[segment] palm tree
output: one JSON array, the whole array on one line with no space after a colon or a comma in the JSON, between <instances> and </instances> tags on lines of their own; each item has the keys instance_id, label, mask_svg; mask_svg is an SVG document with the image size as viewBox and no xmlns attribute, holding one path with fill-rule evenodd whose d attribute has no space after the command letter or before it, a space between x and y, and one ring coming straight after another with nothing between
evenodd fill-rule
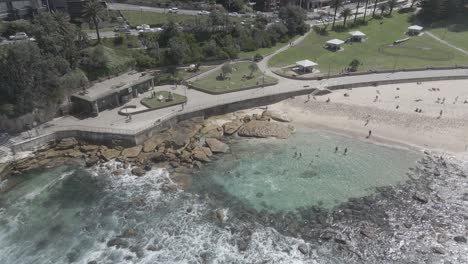
<instances>
[{"instance_id":1,"label":"palm tree","mask_svg":"<svg viewBox=\"0 0 468 264\"><path fill-rule=\"evenodd\" d=\"M332 26L332 30L334 29L335 25L337 11L340 6L341 6L341 0L332 0L331 4L331 7L335 8L334 9L334 16Z\"/></svg>"},{"instance_id":2,"label":"palm tree","mask_svg":"<svg viewBox=\"0 0 468 264\"><path fill-rule=\"evenodd\" d=\"M348 17L351 16L352 12L350 8L345 8L340 14L342 18L343 16L344 22L344 24L342 25L346 26L346 22Z\"/></svg>"},{"instance_id":3,"label":"palm tree","mask_svg":"<svg viewBox=\"0 0 468 264\"><path fill-rule=\"evenodd\" d=\"M367 11L369 0L366 0L365 5L365 9L363 18L364 22L366 17Z\"/></svg>"},{"instance_id":4,"label":"palm tree","mask_svg":"<svg viewBox=\"0 0 468 264\"><path fill-rule=\"evenodd\" d=\"M372 16L375 17L375 13L377 6L378 0L375 0L374 5Z\"/></svg>"},{"instance_id":5,"label":"palm tree","mask_svg":"<svg viewBox=\"0 0 468 264\"><path fill-rule=\"evenodd\" d=\"M99 32L99 24L101 20L101 16L102 16L104 12L104 8L102 4L96 0L89 0L84 6L83 13L83 17L93 22L96 31L98 42L99 43L101 43L100 33Z\"/></svg>"},{"instance_id":6,"label":"palm tree","mask_svg":"<svg viewBox=\"0 0 468 264\"><path fill-rule=\"evenodd\" d=\"M387 7L386 5L381 5L379 8L381 12L380 16L383 16L383 13L386 11Z\"/></svg>"},{"instance_id":7,"label":"palm tree","mask_svg":"<svg viewBox=\"0 0 468 264\"><path fill-rule=\"evenodd\" d=\"M390 0L389 4L387 5L389 5L389 9L390 9L388 14L389 16L391 15L393 10L397 3L397 0Z\"/></svg>"},{"instance_id":8,"label":"palm tree","mask_svg":"<svg viewBox=\"0 0 468 264\"><path fill-rule=\"evenodd\" d=\"M356 24L358 13L359 8L361 0L358 0L354 19L354 24Z\"/></svg>"}]
</instances>

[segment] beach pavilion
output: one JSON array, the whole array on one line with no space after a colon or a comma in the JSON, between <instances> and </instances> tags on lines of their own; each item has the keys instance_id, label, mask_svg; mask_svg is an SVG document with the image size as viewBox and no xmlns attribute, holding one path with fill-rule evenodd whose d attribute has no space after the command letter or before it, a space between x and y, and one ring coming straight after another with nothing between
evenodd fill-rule
<instances>
[{"instance_id":1,"label":"beach pavilion","mask_svg":"<svg viewBox=\"0 0 468 264\"><path fill-rule=\"evenodd\" d=\"M340 50L341 46L341 45L345 42L339 39L331 39L333 40L328 40L326 43L326 47L332 50Z\"/></svg>"},{"instance_id":2,"label":"beach pavilion","mask_svg":"<svg viewBox=\"0 0 468 264\"><path fill-rule=\"evenodd\" d=\"M351 35L351 40L357 42L361 42L366 36L367 35L360 31L352 31L348 33Z\"/></svg>"},{"instance_id":3,"label":"beach pavilion","mask_svg":"<svg viewBox=\"0 0 468 264\"><path fill-rule=\"evenodd\" d=\"M420 35L418 34L422 32L423 27L416 25L412 25L408 27L408 34L411 35Z\"/></svg>"},{"instance_id":4,"label":"beach pavilion","mask_svg":"<svg viewBox=\"0 0 468 264\"><path fill-rule=\"evenodd\" d=\"M306 59L306 60L297 61L295 65L299 67L299 71L303 72L304 73L309 72L313 72L313 67L319 65L316 63L311 61Z\"/></svg>"}]
</instances>

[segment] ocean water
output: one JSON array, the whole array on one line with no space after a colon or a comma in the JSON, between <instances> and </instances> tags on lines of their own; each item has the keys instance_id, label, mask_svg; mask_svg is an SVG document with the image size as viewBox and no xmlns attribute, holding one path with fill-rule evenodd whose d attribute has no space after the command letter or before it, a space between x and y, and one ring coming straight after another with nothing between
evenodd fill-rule
<instances>
[{"instance_id":1,"label":"ocean water","mask_svg":"<svg viewBox=\"0 0 468 264\"><path fill-rule=\"evenodd\" d=\"M166 188L171 182L169 172L162 169L154 169L142 177L136 177L127 172L120 176L113 176L110 169L104 167L87 170L75 167L62 167L50 170L32 172L21 176L23 181L11 191L0 196L0 264L85 263L95 260L99 263L347 263L337 259L324 249L313 258L304 255L296 249L304 240L283 234L270 227L236 217L236 213L230 206L233 202L254 210L263 210L288 213L302 207L317 205L330 208L350 198L371 194L376 187L394 184L405 181L408 168L414 165L419 156L416 152L379 146L355 139L319 132L299 132L287 140L255 139L242 139L233 143L231 152L220 156L193 177L194 186L186 192L180 190L171 191ZM108 241L119 236L128 228L136 230L135 236L122 238L127 244L120 248L107 246ZM238 246L245 232L249 233L248 247L241 253ZM223 211L227 219L225 224L215 220L215 211ZM147 250L147 246L152 246L158 250ZM110 162L109 167L115 167L117 163ZM347 154L343 155L344 147L348 148ZM339 151L334 153L335 146L339 146Z\"/></svg>"}]
</instances>

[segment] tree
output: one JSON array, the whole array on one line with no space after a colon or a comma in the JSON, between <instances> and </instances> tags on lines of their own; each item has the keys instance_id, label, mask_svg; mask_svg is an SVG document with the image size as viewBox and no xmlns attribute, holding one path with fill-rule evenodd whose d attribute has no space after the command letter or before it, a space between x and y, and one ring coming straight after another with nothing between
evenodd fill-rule
<instances>
[{"instance_id":1,"label":"tree","mask_svg":"<svg viewBox=\"0 0 468 264\"><path fill-rule=\"evenodd\" d=\"M375 0L372 14L372 17L375 17L375 12L377 8L377 5L379 0Z\"/></svg>"},{"instance_id":2,"label":"tree","mask_svg":"<svg viewBox=\"0 0 468 264\"><path fill-rule=\"evenodd\" d=\"M279 17L287 27L288 31L291 36L297 34L303 34L308 31L308 27L305 21L307 17L306 12L301 8L297 6L287 5L289 6L282 7L279 11Z\"/></svg>"},{"instance_id":3,"label":"tree","mask_svg":"<svg viewBox=\"0 0 468 264\"><path fill-rule=\"evenodd\" d=\"M334 30L335 26L337 11L339 7L340 7L342 3L341 0L332 0L331 4L331 7L335 8L334 9L334 16L332 26L332 30Z\"/></svg>"},{"instance_id":4,"label":"tree","mask_svg":"<svg viewBox=\"0 0 468 264\"><path fill-rule=\"evenodd\" d=\"M54 56L60 56L68 61L72 68L75 68L78 58L78 47L76 42L77 36L80 32L75 25L71 24L63 13L59 12L48 13L44 12L35 17L31 26L31 32L35 39L37 44L42 51L53 55Z\"/></svg>"},{"instance_id":5,"label":"tree","mask_svg":"<svg viewBox=\"0 0 468 264\"><path fill-rule=\"evenodd\" d=\"M380 16L383 16L383 14L386 10L387 9L387 5L381 5L379 8L381 12Z\"/></svg>"},{"instance_id":6,"label":"tree","mask_svg":"<svg viewBox=\"0 0 468 264\"><path fill-rule=\"evenodd\" d=\"M99 43L101 43L101 40L99 30L99 24L103 15L104 11L104 8L100 1L94 0L89 0L84 6L83 13L83 17L87 19L92 22L95 28L97 36L98 42Z\"/></svg>"},{"instance_id":7,"label":"tree","mask_svg":"<svg viewBox=\"0 0 468 264\"><path fill-rule=\"evenodd\" d=\"M393 10L397 3L397 0L390 0L388 4L389 6L389 11L388 15L390 16L392 14Z\"/></svg>"},{"instance_id":8,"label":"tree","mask_svg":"<svg viewBox=\"0 0 468 264\"><path fill-rule=\"evenodd\" d=\"M227 75L232 73L233 69L232 65L228 62L227 62L223 64L221 68L222 74L222 78L225 79L226 79Z\"/></svg>"},{"instance_id":9,"label":"tree","mask_svg":"<svg viewBox=\"0 0 468 264\"><path fill-rule=\"evenodd\" d=\"M351 16L352 12L350 8L345 8L340 14L342 18L343 16L344 21L343 25L346 26L346 22L348 17Z\"/></svg>"},{"instance_id":10,"label":"tree","mask_svg":"<svg viewBox=\"0 0 468 264\"><path fill-rule=\"evenodd\" d=\"M254 73L258 71L258 65L256 63L252 62L249 66L250 74L250 78L252 78L254 74Z\"/></svg>"},{"instance_id":11,"label":"tree","mask_svg":"<svg viewBox=\"0 0 468 264\"><path fill-rule=\"evenodd\" d=\"M365 4L365 8L363 18L364 22L366 17L367 12L368 4L370 0L366 0Z\"/></svg>"},{"instance_id":12,"label":"tree","mask_svg":"<svg viewBox=\"0 0 468 264\"><path fill-rule=\"evenodd\" d=\"M414 3L415 5L416 0L412 0L411 4L410 9L413 9Z\"/></svg>"},{"instance_id":13,"label":"tree","mask_svg":"<svg viewBox=\"0 0 468 264\"><path fill-rule=\"evenodd\" d=\"M355 14L354 19L354 24L356 24L358 13L359 8L361 0L358 0Z\"/></svg>"}]
</instances>

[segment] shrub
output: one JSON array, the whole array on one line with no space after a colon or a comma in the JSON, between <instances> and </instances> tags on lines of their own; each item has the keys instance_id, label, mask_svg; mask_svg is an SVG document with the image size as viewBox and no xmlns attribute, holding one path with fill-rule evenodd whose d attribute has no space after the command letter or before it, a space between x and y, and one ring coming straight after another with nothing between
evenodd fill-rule
<instances>
[{"instance_id":1,"label":"shrub","mask_svg":"<svg viewBox=\"0 0 468 264\"><path fill-rule=\"evenodd\" d=\"M313 32L317 33L319 35L324 36L328 35L328 33L327 29L328 25L321 26L315 25L311 28L315 31Z\"/></svg>"},{"instance_id":2,"label":"shrub","mask_svg":"<svg viewBox=\"0 0 468 264\"><path fill-rule=\"evenodd\" d=\"M263 59L263 56L261 54L257 53L256 53L253 58L254 61L257 62Z\"/></svg>"},{"instance_id":3,"label":"shrub","mask_svg":"<svg viewBox=\"0 0 468 264\"><path fill-rule=\"evenodd\" d=\"M350 62L349 67L349 71L354 72L356 72L358 69L359 65L361 65L361 63L358 59L354 59Z\"/></svg>"}]
</instances>

